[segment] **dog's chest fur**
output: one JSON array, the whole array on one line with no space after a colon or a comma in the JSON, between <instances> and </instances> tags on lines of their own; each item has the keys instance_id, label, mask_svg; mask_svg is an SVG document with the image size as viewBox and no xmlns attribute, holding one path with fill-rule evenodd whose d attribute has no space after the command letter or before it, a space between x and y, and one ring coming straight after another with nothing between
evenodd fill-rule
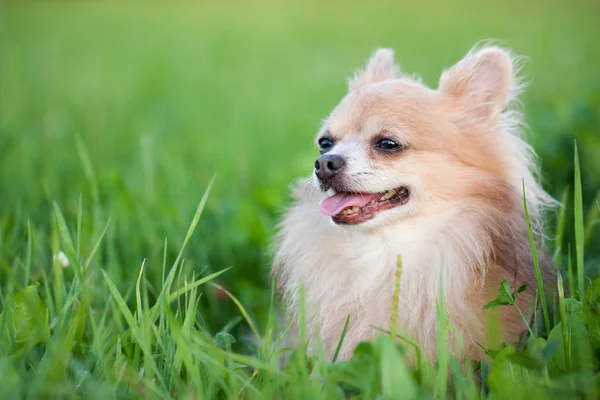
<instances>
[{"instance_id":1,"label":"dog's chest fur","mask_svg":"<svg viewBox=\"0 0 600 400\"><path fill-rule=\"evenodd\" d=\"M436 306L440 285L440 268L453 273L444 273L444 284L447 306L454 314L467 313L461 324L469 323L471 331L479 332L478 320L470 318L465 301L465 293L469 285L477 285L466 265L452 271L455 263L468 262L454 241L470 239L466 237L457 238L455 233L467 227L446 226L455 215L450 211L431 218L409 219L405 222L373 231L348 230L332 224L330 220L319 212L318 201L314 196L305 197L290 210L282 228L275 267L280 276L279 283L290 303L292 312L299 312L301 290L304 285L307 322L311 337L320 336L325 351L330 357L338 343L346 319L350 314L350 323L340 355L342 359L349 358L355 346L361 341L370 339L378 333L377 328L389 331L398 259L401 255L401 274L398 304L398 332L418 342L424 352L432 352L435 344Z\"/></svg>"}]
</instances>

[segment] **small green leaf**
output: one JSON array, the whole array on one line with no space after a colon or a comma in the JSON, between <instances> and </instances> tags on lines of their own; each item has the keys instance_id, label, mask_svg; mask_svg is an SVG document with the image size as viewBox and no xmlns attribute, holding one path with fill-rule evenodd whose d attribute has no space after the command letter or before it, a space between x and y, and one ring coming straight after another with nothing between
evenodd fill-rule
<instances>
[{"instance_id":1,"label":"small green leaf","mask_svg":"<svg viewBox=\"0 0 600 400\"><path fill-rule=\"evenodd\" d=\"M484 310L507 305L513 305L518 294L526 290L527 285L522 285L515 291L511 294L511 290L510 285L507 279L504 279L501 284L499 289L497 298L488 303L484 306Z\"/></svg>"},{"instance_id":2,"label":"small green leaf","mask_svg":"<svg viewBox=\"0 0 600 400\"><path fill-rule=\"evenodd\" d=\"M523 366L518 361L531 360L527 357L524 357L516 352L514 348L509 345L499 352L492 364L491 371L488 376L487 382L492 393L502 393L502 398L512 399L537 398L536 393L539 389L535 386L534 375L530 370Z\"/></svg>"},{"instance_id":3,"label":"small green leaf","mask_svg":"<svg viewBox=\"0 0 600 400\"><path fill-rule=\"evenodd\" d=\"M6 321L6 329L1 338L8 343L13 343L20 349L31 347L46 340L50 334L49 323L47 314L47 310L37 292L37 285L31 285L14 294L7 304L4 310Z\"/></svg>"},{"instance_id":4,"label":"small green leaf","mask_svg":"<svg viewBox=\"0 0 600 400\"><path fill-rule=\"evenodd\" d=\"M568 345L564 343L562 331L562 323L557 324L550 333L547 341L560 343L559 347L548 362L548 365L559 371L567 371L567 367L565 363L565 351L569 351L571 356L573 370L580 372L589 372L593 371L596 365L594 358L594 353L587 330L583 322L576 315L572 314L567 316Z\"/></svg>"},{"instance_id":5,"label":"small green leaf","mask_svg":"<svg viewBox=\"0 0 600 400\"><path fill-rule=\"evenodd\" d=\"M408 368L393 339L388 336L381 336L375 344L380 352L380 368L382 393L385 398L417 399L417 389Z\"/></svg>"},{"instance_id":6,"label":"small green leaf","mask_svg":"<svg viewBox=\"0 0 600 400\"><path fill-rule=\"evenodd\" d=\"M484 310L507 305L507 303L501 302L501 301L497 299L488 303L484 306Z\"/></svg>"},{"instance_id":7,"label":"small green leaf","mask_svg":"<svg viewBox=\"0 0 600 400\"><path fill-rule=\"evenodd\" d=\"M509 305L512 304L514 299L512 297L509 283L507 279L504 279L499 290L498 296L498 300L505 303Z\"/></svg>"},{"instance_id":8,"label":"small green leaf","mask_svg":"<svg viewBox=\"0 0 600 400\"><path fill-rule=\"evenodd\" d=\"M522 352L518 352L510 355L506 358L512 362L528 369L537 370L541 370L543 367L542 361L526 353Z\"/></svg>"},{"instance_id":9,"label":"small green leaf","mask_svg":"<svg viewBox=\"0 0 600 400\"><path fill-rule=\"evenodd\" d=\"M571 315L571 314L575 315L582 320L584 320L583 303L572 297L564 300L565 305L567 314Z\"/></svg>"},{"instance_id":10,"label":"small green leaf","mask_svg":"<svg viewBox=\"0 0 600 400\"><path fill-rule=\"evenodd\" d=\"M507 279L504 279L502 282L498 291L498 295L496 299L488 303L484 307L484 309L488 309L506 305L513 305L513 298L511 295L510 286ZM517 289L520 290L521 288Z\"/></svg>"},{"instance_id":11,"label":"small green leaf","mask_svg":"<svg viewBox=\"0 0 600 400\"><path fill-rule=\"evenodd\" d=\"M556 340L552 340L547 342L547 344L542 353L542 357L546 362L555 355L559 348L562 346L562 342Z\"/></svg>"},{"instance_id":12,"label":"small green leaf","mask_svg":"<svg viewBox=\"0 0 600 400\"><path fill-rule=\"evenodd\" d=\"M226 350L230 349L232 344L236 342L236 340L234 336L226 332L220 332L215 335L214 341L216 345Z\"/></svg>"},{"instance_id":13,"label":"small green leaf","mask_svg":"<svg viewBox=\"0 0 600 400\"><path fill-rule=\"evenodd\" d=\"M373 344L369 342L360 342L356 347L354 351L354 356L364 356L369 357L373 355L374 351Z\"/></svg>"},{"instance_id":14,"label":"small green leaf","mask_svg":"<svg viewBox=\"0 0 600 400\"><path fill-rule=\"evenodd\" d=\"M535 358L542 359L544 352L548 345L547 341L543 338L529 337L527 340L527 353L531 356Z\"/></svg>"},{"instance_id":15,"label":"small green leaf","mask_svg":"<svg viewBox=\"0 0 600 400\"><path fill-rule=\"evenodd\" d=\"M516 297L517 294L525 291L527 287L527 284L523 284L514 292L513 293L513 298L517 298Z\"/></svg>"},{"instance_id":16,"label":"small green leaf","mask_svg":"<svg viewBox=\"0 0 600 400\"><path fill-rule=\"evenodd\" d=\"M590 307L586 307L584 311L585 318L585 322L587 329L590 334L590 339L595 349L600 349L600 310L596 307L594 308Z\"/></svg>"}]
</instances>

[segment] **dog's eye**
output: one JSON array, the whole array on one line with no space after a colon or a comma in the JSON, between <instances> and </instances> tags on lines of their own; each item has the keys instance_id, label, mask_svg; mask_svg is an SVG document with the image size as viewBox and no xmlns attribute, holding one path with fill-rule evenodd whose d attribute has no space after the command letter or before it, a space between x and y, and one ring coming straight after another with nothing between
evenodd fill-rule
<instances>
[{"instance_id":1,"label":"dog's eye","mask_svg":"<svg viewBox=\"0 0 600 400\"><path fill-rule=\"evenodd\" d=\"M334 144L332 140L327 138L322 138L318 140L319 147L321 152L324 152L330 150L333 146Z\"/></svg>"},{"instance_id":2,"label":"dog's eye","mask_svg":"<svg viewBox=\"0 0 600 400\"><path fill-rule=\"evenodd\" d=\"M378 142L377 142L376 146L379 150L390 151L400 150L402 147L401 145L397 143L390 139L383 139Z\"/></svg>"}]
</instances>

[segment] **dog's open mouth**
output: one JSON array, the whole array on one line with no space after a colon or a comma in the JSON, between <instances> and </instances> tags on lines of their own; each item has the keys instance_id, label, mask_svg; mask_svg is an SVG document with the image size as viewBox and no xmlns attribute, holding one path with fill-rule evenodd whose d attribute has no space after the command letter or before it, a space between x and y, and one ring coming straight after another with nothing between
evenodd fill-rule
<instances>
[{"instance_id":1,"label":"dog's open mouth","mask_svg":"<svg viewBox=\"0 0 600 400\"><path fill-rule=\"evenodd\" d=\"M339 192L325 199L320 203L321 211L325 214L331 217L334 222L338 224L351 225L359 224L375 217L375 215L382 211L406 204L409 200L410 194L409 190L405 187L395 188L382 193L357 193Z\"/></svg>"}]
</instances>

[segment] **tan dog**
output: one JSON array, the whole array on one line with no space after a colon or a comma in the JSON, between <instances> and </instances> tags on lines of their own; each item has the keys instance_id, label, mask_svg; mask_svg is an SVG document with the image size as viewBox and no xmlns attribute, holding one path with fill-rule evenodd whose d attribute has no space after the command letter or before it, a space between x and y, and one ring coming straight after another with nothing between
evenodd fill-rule
<instances>
[{"instance_id":1,"label":"tan dog","mask_svg":"<svg viewBox=\"0 0 600 400\"><path fill-rule=\"evenodd\" d=\"M521 138L522 115L510 107L522 86L516 77L517 64L509 52L492 46L472 50L464 59L442 74L437 91L426 87L416 80L401 73L394 63L392 50L378 49L365 67L350 80L349 92L324 122L317 139L321 154L316 161L313 177L300 182L294 192L294 202L279 228L273 272L293 314L300 310L300 289L304 287L308 331L311 348L319 341L330 358L335 351L347 316L351 319L339 359L348 360L357 344L378 334L377 328L389 330L397 259L400 254L402 262L398 309L397 332L415 341L430 361L436 358L436 305L440 291L440 271L443 275L443 290L450 323L459 337L451 334L454 354L463 348L470 359L479 359L483 353L476 342L486 345L486 315L483 306L496 297L502 278L508 278L512 288L525 283L529 288L518 296L518 303L525 316L531 317L537 288L523 207L523 181L532 225L538 239L544 210L556 204L538 183L533 151ZM514 342L526 328L521 318L512 307L501 308L503 340ZM545 278L553 278L549 258L540 255Z\"/></svg>"}]
</instances>

